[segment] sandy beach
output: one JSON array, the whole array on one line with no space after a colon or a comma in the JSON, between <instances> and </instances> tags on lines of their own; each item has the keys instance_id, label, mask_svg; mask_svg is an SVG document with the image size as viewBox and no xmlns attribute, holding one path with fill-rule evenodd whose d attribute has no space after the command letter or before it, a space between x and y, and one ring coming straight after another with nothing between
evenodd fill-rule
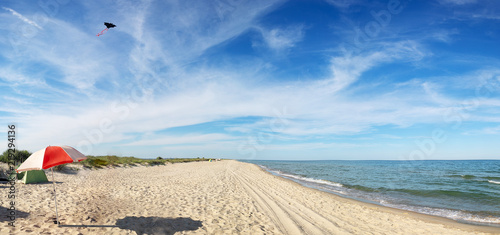
<instances>
[{"instance_id":1,"label":"sandy beach","mask_svg":"<svg viewBox=\"0 0 500 235\"><path fill-rule=\"evenodd\" d=\"M143 166L111 168L96 170L80 170L75 173L54 173L57 186L58 208L61 228L54 224L55 210L52 183L25 185L21 183L16 184L16 204L17 216L14 228L8 225L9 219L5 217L9 204L7 184L0 185L1 209L0 234L500 234L500 229L496 228L463 224L446 219L378 206L347 199L302 186L296 183L271 175L255 165L231 160L217 162L205 162L181 163L150 167ZM47 174L50 181L52 175Z\"/></svg>"}]
</instances>

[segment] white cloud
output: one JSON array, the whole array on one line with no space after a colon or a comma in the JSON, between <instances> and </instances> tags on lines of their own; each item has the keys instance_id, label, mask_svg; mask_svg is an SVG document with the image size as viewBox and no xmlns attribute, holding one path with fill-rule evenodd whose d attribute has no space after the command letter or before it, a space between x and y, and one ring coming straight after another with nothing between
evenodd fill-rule
<instances>
[{"instance_id":1,"label":"white cloud","mask_svg":"<svg viewBox=\"0 0 500 235\"><path fill-rule=\"evenodd\" d=\"M317 85L327 92L335 93L344 89L358 80L361 74L372 68L381 64L396 60L411 61L417 61L427 56L427 53L423 51L418 43L411 41L404 41L402 42L394 42L389 44L383 49L379 51L371 52L359 55L347 55L333 58L331 63L332 77L328 79L319 82Z\"/></svg>"},{"instance_id":2,"label":"white cloud","mask_svg":"<svg viewBox=\"0 0 500 235\"><path fill-rule=\"evenodd\" d=\"M500 19L500 16L496 13L484 13L482 14L473 14L472 17L475 18L485 19L498 20Z\"/></svg>"},{"instance_id":3,"label":"white cloud","mask_svg":"<svg viewBox=\"0 0 500 235\"><path fill-rule=\"evenodd\" d=\"M231 141L237 138L227 135L223 134L197 134L191 133L191 134L179 136L169 136L157 135L149 136L145 139L131 142L132 143L123 144L120 146L149 146L158 145L162 146L177 145L195 145L206 144L223 141Z\"/></svg>"},{"instance_id":4,"label":"white cloud","mask_svg":"<svg viewBox=\"0 0 500 235\"><path fill-rule=\"evenodd\" d=\"M459 33L460 32L456 29L451 29L453 30L441 30L434 33L429 36L429 39L434 40L438 40L443 42L448 43L452 42L454 39L454 35L458 35Z\"/></svg>"},{"instance_id":5,"label":"white cloud","mask_svg":"<svg viewBox=\"0 0 500 235\"><path fill-rule=\"evenodd\" d=\"M336 7L341 8L347 8L352 5L357 3L359 1L353 0L324 0L328 3Z\"/></svg>"},{"instance_id":6,"label":"white cloud","mask_svg":"<svg viewBox=\"0 0 500 235\"><path fill-rule=\"evenodd\" d=\"M332 59L332 63L331 67L332 71L332 78L321 82L320 86L329 90L329 92L334 93L344 89L359 79L360 75L364 72L371 68L378 63L386 62L388 58L385 53L380 53L376 52L366 56L357 56L337 57Z\"/></svg>"},{"instance_id":7,"label":"white cloud","mask_svg":"<svg viewBox=\"0 0 500 235\"><path fill-rule=\"evenodd\" d=\"M48 76L44 75L43 77L52 78L65 83L73 87L72 93L90 93L95 87L96 82L104 80L111 83L118 78L116 70L117 67L113 60L117 58L115 53L105 50L105 45L100 41L95 39L95 35L85 32L81 29L69 23L56 19L50 19L45 26L45 30L39 33L21 46L20 55L11 57L12 63L20 65L32 63L45 65L43 71L51 71L57 75ZM25 72L24 76L29 77L34 75Z\"/></svg>"},{"instance_id":8,"label":"white cloud","mask_svg":"<svg viewBox=\"0 0 500 235\"><path fill-rule=\"evenodd\" d=\"M371 132L373 127L381 125L410 126L416 123L434 123L442 121L442 116L446 108L427 101L432 100L422 88L420 93L414 91L413 85L401 86L396 90L386 93L377 93L368 100L356 98L357 94L338 94L319 92L320 86L293 82L271 85L249 85L243 82L248 78L244 75L230 75L215 80L201 81L194 86L158 97L145 103L140 102L134 107L121 103L119 108L127 108L127 113L110 108L113 101L81 107L71 107L63 112L44 111L34 116L29 116L19 119L21 126L31 131L23 137L23 142L30 146L42 145L40 139L51 140L50 144L63 143L76 146L82 141L90 141L102 135L102 142L94 146L94 152L87 154L99 154L105 143L114 143L124 149L134 146L181 144L197 145L199 149L215 149L222 142L226 143L224 149L236 149L240 143L244 143L244 139L227 134L193 132L179 135L163 134L147 135L141 140L136 139L138 133L151 133L173 127L179 127L249 116L269 117L270 118L238 127L245 129L250 136L254 133L269 132L276 136L276 141L284 136L307 138L307 136L321 136L335 134L351 135ZM99 130L99 124L104 118L112 121L114 129L108 133ZM286 121L283 128L272 130L269 123L279 117ZM340 145L311 144L309 148L348 147ZM189 79L198 75L187 73L183 78ZM182 147L165 147L169 150L178 150ZM378 63L372 58L372 67ZM127 151L127 154L141 154ZM419 83L423 88L426 83ZM276 111L283 114L277 116Z\"/></svg>"},{"instance_id":9,"label":"white cloud","mask_svg":"<svg viewBox=\"0 0 500 235\"><path fill-rule=\"evenodd\" d=\"M300 25L300 26L291 27L284 29L274 28L276 29L266 30L262 28L258 28L262 34L264 40L268 47L275 50L281 50L289 48L294 47L296 43L301 41L304 36L304 27Z\"/></svg>"},{"instance_id":10,"label":"white cloud","mask_svg":"<svg viewBox=\"0 0 500 235\"><path fill-rule=\"evenodd\" d=\"M22 86L26 85L33 86L44 86L46 82L42 79L38 77L31 76L27 76L22 73L19 68L16 69L11 66L7 66L5 67L1 67L0 70L0 80L2 80L9 84L11 86Z\"/></svg>"},{"instance_id":11,"label":"white cloud","mask_svg":"<svg viewBox=\"0 0 500 235\"><path fill-rule=\"evenodd\" d=\"M2 7L4 9L10 12L15 16L19 18L21 20L41 30L43 29L42 27L37 24L37 23L30 20L21 14L10 8Z\"/></svg>"},{"instance_id":12,"label":"white cloud","mask_svg":"<svg viewBox=\"0 0 500 235\"><path fill-rule=\"evenodd\" d=\"M403 137L394 135L386 134L380 134L375 136L376 138L387 139L403 139Z\"/></svg>"},{"instance_id":13,"label":"white cloud","mask_svg":"<svg viewBox=\"0 0 500 235\"><path fill-rule=\"evenodd\" d=\"M462 5L475 3L478 1L476 0L441 0L439 1L443 4L447 4Z\"/></svg>"},{"instance_id":14,"label":"white cloud","mask_svg":"<svg viewBox=\"0 0 500 235\"><path fill-rule=\"evenodd\" d=\"M474 130L465 132L462 134L469 135L499 135L500 133L500 126L497 126L493 127L489 127L478 130Z\"/></svg>"},{"instance_id":15,"label":"white cloud","mask_svg":"<svg viewBox=\"0 0 500 235\"><path fill-rule=\"evenodd\" d=\"M240 127L255 131L272 132L277 135L305 137L309 135L354 134L370 131L373 126L390 124L405 126L417 123L439 120L443 109L427 106L415 107L412 102L418 102L422 97L401 97L404 91L377 97L368 100L350 99L351 95L338 93L348 89L365 72L378 65L395 60L412 60L420 58L420 50L410 43L395 43L393 47L380 52L373 52L365 55L338 57L332 58L332 76L320 81L306 82L252 83L255 74L224 69L223 71L208 67L190 71L181 70L178 74L180 82L173 83L170 92L157 94L145 102L139 102L135 105L127 105L127 99L120 103L118 98L102 102L86 102L81 106L75 106L54 112L53 108L39 113L35 116L25 115L20 121L31 133L23 140L27 144L40 147L40 139L77 146L82 141L101 140L94 147L94 151L99 151L106 143L120 143L123 148L142 145L159 145L169 143L181 143L209 142L215 145L223 141L236 143L234 149L241 142L240 138L213 133L196 133L180 136L158 135L141 140L134 140L136 133L148 133L175 127L179 127L249 116L268 117L270 119ZM271 130L269 122L278 117L276 112L283 114L279 117L286 121L286 125L277 130ZM100 121L110 119L114 127L112 132L106 133L99 129ZM152 68L147 58L137 58L138 66L143 66L142 73L148 73L147 68ZM119 112L116 106L111 109L113 102L119 102ZM122 95L127 95L130 91L124 90ZM55 60L52 55L49 61ZM215 79L204 79L212 76ZM154 42L148 39L147 43ZM87 154L98 154L94 152Z\"/></svg>"},{"instance_id":16,"label":"white cloud","mask_svg":"<svg viewBox=\"0 0 500 235\"><path fill-rule=\"evenodd\" d=\"M421 85L426 94L428 95L430 99L440 106L444 107L448 107L456 104L457 101L448 97L447 97L440 93L440 87L436 84L429 82L423 82Z\"/></svg>"},{"instance_id":17,"label":"white cloud","mask_svg":"<svg viewBox=\"0 0 500 235\"><path fill-rule=\"evenodd\" d=\"M261 0L257 1L237 1L214 3L208 1L204 2L180 1L175 1L168 3L164 7L162 22L149 22L144 26L143 30L147 30L149 35L155 35L140 41L147 44L149 39L166 42L162 44L163 50L156 50L166 54L167 62L185 63L200 55L207 49L229 39L231 39L253 27L255 23L254 20L262 14L273 9L283 2L283 0ZM183 9L190 9L188 12Z\"/></svg>"}]
</instances>

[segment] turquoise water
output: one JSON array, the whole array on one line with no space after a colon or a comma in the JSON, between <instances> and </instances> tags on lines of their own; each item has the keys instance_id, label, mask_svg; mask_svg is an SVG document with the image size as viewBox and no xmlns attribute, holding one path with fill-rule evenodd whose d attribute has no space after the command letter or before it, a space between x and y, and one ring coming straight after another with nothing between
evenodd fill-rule
<instances>
[{"instance_id":1,"label":"turquoise water","mask_svg":"<svg viewBox=\"0 0 500 235\"><path fill-rule=\"evenodd\" d=\"M248 160L244 162L257 164L273 174L292 180L307 186L346 197L391 207L444 217L462 222L488 225L493 226L500 226L500 161L492 160L448 161L270 161Z\"/></svg>"}]
</instances>

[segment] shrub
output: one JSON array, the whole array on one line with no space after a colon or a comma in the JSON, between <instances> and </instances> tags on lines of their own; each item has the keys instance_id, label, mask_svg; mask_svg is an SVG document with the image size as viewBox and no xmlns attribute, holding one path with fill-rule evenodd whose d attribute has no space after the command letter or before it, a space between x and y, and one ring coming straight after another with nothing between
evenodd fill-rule
<instances>
[{"instance_id":1,"label":"shrub","mask_svg":"<svg viewBox=\"0 0 500 235\"><path fill-rule=\"evenodd\" d=\"M163 165L165 164L165 161L157 160L152 160L148 161L148 163L150 166Z\"/></svg>"},{"instance_id":2,"label":"shrub","mask_svg":"<svg viewBox=\"0 0 500 235\"><path fill-rule=\"evenodd\" d=\"M114 165L119 163L119 158L117 156L113 155L110 156L110 155L103 157L106 158L102 160L104 160L108 162L110 163L108 164Z\"/></svg>"},{"instance_id":3,"label":"shrub","mask_svg":"<svg viewBox=\"0 0 500 235\"><path fill-rule=\"evenodd\" d=\"M24 162L32 153L26 150L16 150L14 154L13 153L14 157L13 159L17 162ZM5 150L0 157L0 162L8 163L9 160L13 160L9 158L9 150Z\"/></svg>"},{"instance_id":4,"label":"shrub","mask_svg":"<svg viewBox=\"0 0 500 235\"><path fill-rule=\"evenodd\" d=\"M54 167L54 171L63 171L65 169L66 165L67 164L61 164L63 165L58 165Z\"/></svg>"},{"instance_id":5,"label":"shrub","mask_svg":"<svg viewBox=\"0 0 500 235\"><path fill-rule=\"evenodd\" d=\"M87 159L79 163L84 165L84 167L91 168L101 168L108 165L118 166L123 165L131 166L135 166L136 164L152 166L160 165L164 165L167 163L178 163L185 162L202 161L206 161L209 159L201 158L203 159L197 158L173 158L165 159L158 157L155 159L143 159L132 157L121 157L106 155L108 156L87 156Z\"/></svg>"}]
</instances>

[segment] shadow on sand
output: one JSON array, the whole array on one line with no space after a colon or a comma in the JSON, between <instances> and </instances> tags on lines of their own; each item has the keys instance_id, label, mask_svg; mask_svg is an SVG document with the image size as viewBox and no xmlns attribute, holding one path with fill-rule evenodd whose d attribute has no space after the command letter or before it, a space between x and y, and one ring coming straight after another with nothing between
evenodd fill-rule
<instances>
[{"instance_id":1,"label":"shadow on sand","mask_svg":"<svg viewBox=\"0 0 500 235\"><path fill-rule=\"evenodd\" d=\"M202 222L200 221L193 220L189 218L172 218L150 217L129 217L117 220L116 225L59 225L62 227L98 227L102 228L111 227L117 227L121 229L126 229L134 231L139 235L144 234L173 234L177 232L188 231L192 231L196 230L202 226Z\"/></svg>"},{"instance_id":2,"label":"shadow on sand","mask_svg":"<svg viewBox=\"0 0 500 235\"><path fill-rule=\"evenodd\" d=\"M200 221L193 220L190 218L172 218L150 217L127 217L118 220L116 224L119 228L132 230L139 234L173 234L177 232L186 231L191 231L196 230L202 226L202 222Z\"/></svg>"},{"instance_id":3,"label":"shadow on sand","mask_svg":"<svg viewBox=\"0 0 500 235\"><path fill-rule=\"evenodd\" d=\"M83 228L106 228L111 227L109 228L115 227L119 227L115 225L68 225L60 224L59 228L60 227L66 227ZM53 220L55 221L55 219ZM55 223L57 222L53 222Z\"/></svg>"},{"instance_id":4,"label":"shadow on sand","mask_svg":"<svg viewBox=\"0 0 500 235\"><path fill-rule=\"evenodd\" d=\"M0 205L0 222L11 222L11 216L10 218L11 212L12 211L5 207L1 207ZM29 214L29 213L21 211L15 210L14 209L15 215L15 219L22 218L27 218Z\"/></svg>"}]
</instances>

